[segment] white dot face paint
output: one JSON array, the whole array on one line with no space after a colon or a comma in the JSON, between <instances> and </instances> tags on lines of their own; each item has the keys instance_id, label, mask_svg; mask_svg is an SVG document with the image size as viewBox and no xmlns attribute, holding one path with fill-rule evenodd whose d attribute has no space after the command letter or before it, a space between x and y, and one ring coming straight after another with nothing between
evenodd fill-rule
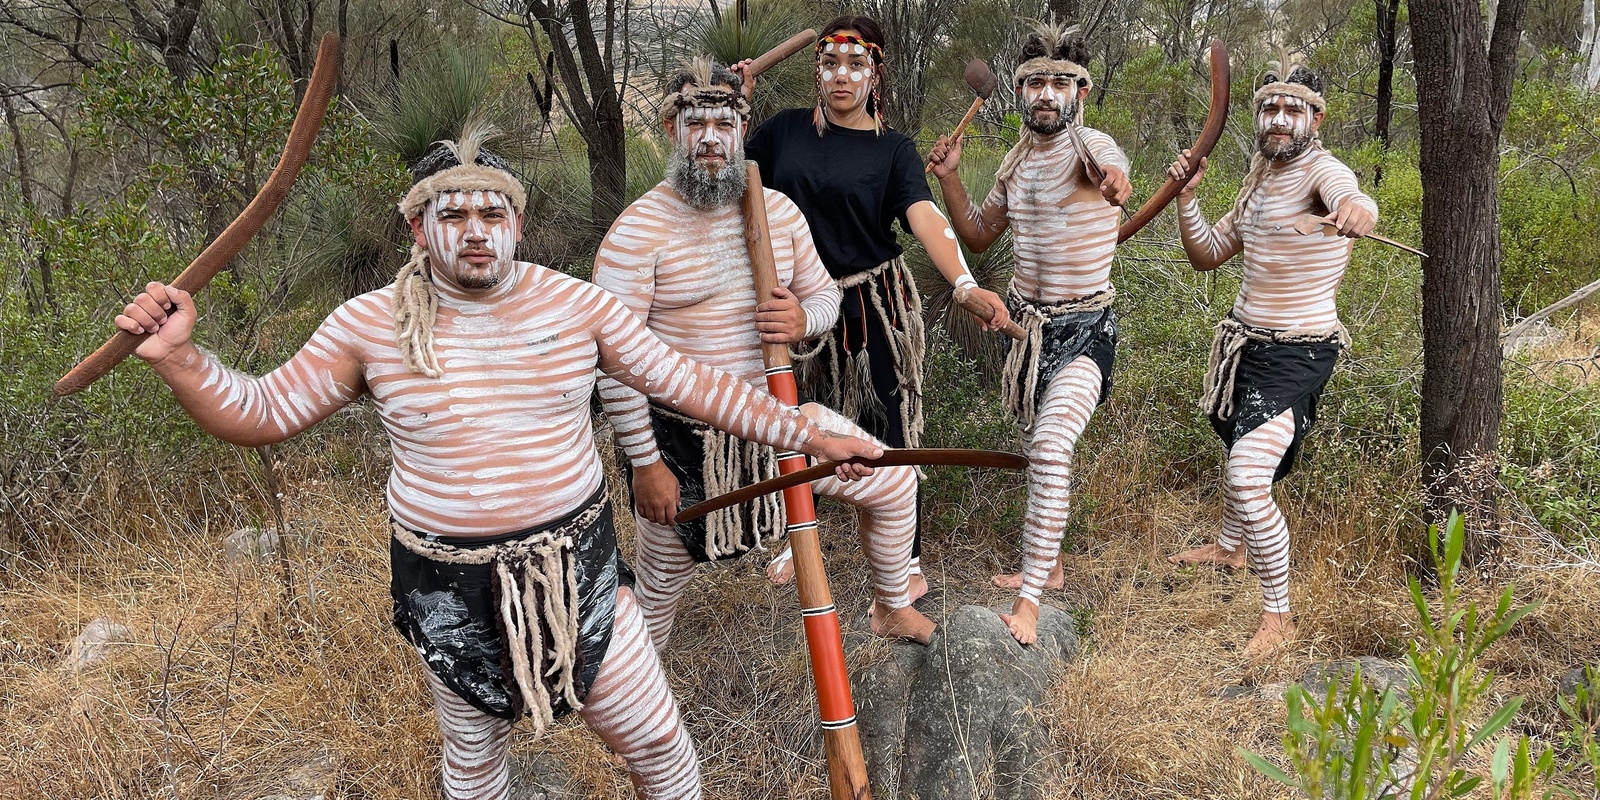
<instances>
[{"instance_id":1,"label":"white dot face paint","mask_svg":"<svg viewBox=\"0 0 1600 800\"><path fill-rule=\"evenodd\" d=\"M851 114L864 106L871 92L872 65L870 56L864 48L858 45L839 44L835 51L825 48L818 58L818 73L824 100L834 114Z\"/></svg>"},{"instance_id":2,"label":"white dot face paint","mask_svg":"<svg viewBox=\"0 0 1600 800\"><path fill-rule=\"evenodd\" d=\"M824 51L829 53L834 52L835 44L831 42L827 43Z\"/></svg>"},{"instance_id":3,"label":"white dot face paint","mask_svg":"<svg viewBox=\"0 0 1600 800\"><path fill-rule=\"evenodd\" d=\"M497 191L441 192L422 214L422 227L436 275L467 290L483 290L496 286L509 274L512 266L517 234L515 210L507 197Z\"/></svg>"}]
</instances>

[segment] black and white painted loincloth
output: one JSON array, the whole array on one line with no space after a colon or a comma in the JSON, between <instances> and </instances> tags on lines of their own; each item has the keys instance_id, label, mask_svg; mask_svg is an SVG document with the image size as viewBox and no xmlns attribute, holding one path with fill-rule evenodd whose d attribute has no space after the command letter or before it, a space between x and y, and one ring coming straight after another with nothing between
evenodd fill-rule
<instances>
[{"instance_id":1,"label":"black and white painted loincloth","mask_svg":"<svg viewBox=\"0 0 1600 800\"><path fill-rule=\"evenodd\" d=\"M391 542L391 591L396 629L419 651L428 668L462 698L484 712L502 718L530 717L538 734L555 718L581 707L610 646L618 584L631 585L632 577L617 551L613 514L604 484L585 503L564 518L533 528L490 537L443 536L415 532L394 521Z\"/></svg>"},{"instance_id":2,"label":"black and white painted loincloth","mask_svg":"<svg viewBox=\"0 0 1600 800\"><path fill-rule=\"evenodd\" d=\"M664 463L679 483L680 509L778 475L776 454L771 447L742 439L653 402L649 406L653 435ZM750 549L764 549L767 544L783 536L786 515L780 494L774 493L674 526L691 556L701 562L737 557ZM628 459L622 458L632 495L633 469Z\"/></svg>"},{"instance_id":3,"label":"black and white painted loincloth","mask_svg":"<svg viewBox=\"0 0 1600 800\"><path fill-rule=\"evenodd\" d=\"M1321 330L1281 330L1246 325L1230 315L1218 323L1209 361L1201 406L1214 430L1228 448L1244 436L1284 412L1292 409L1295 426L1294 437L1275 473L1274 481L1283 479L1292 471L1301 443L1315 422L1319 398L1334 370L1340 352L1349 345L1349 334L1343 326Z\"/></svg>"},{"instance_id":4,"label":"black and white painted loincloth","mask_svg":"<svg viewBox=\"0 0 1600 800\"><path fill-rule=\"evenodd\" d=\"M881 423L890 412L875 388L873 373L884 368L872 363L869 351L878 348L892 363L902 442L894 442L892 436L881 436L895 446L918 447L924 424L922 405L923 365L926 347L923 311L918 290L903 257L896 257L871 269L837 279L843 294L840 318L832 330L821 335L811 345L791 347L800 392L878 435L885 432Z\"/></svg>"},{"instance_id":5,"label":"black and white painted loincloth","mask_svg":"<svg viewBox=\"0 0 1600 800\"><path fill-rule=\"evenodd\" d=\"M1014 289L1008 291L1006 301L1013 320L1025 331L1026 338L1019 341L1008 340L1008 349L1002 377L1002 402L1023 430L1031 428L1042 405L1046 388L1058 372L1077 358L1087 356L1095 362L1101 372L1101 391L1097 402L1104 402L1112 389L1115 347L1117 337L1116 316L1112 306L1115 299L1114 287L1079 299L1056 305L1043 305L1022 298Z\"/></svg>"}]
</instances>

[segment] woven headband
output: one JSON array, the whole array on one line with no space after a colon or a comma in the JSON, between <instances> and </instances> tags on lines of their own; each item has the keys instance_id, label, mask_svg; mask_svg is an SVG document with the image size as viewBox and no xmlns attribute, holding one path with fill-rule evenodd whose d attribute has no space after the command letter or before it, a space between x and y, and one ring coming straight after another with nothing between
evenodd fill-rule
<instances>
[{"instance_id":1,"label":"woven headband","mask_svg":"<svg viewBox=\"0 0 1600 800\"><path fill-rule=\"evenodd\" d=\"M883 50L879 45L856 36L845 34L832 34L820 38L816 45L816 49L819 54L836 51L842 53L868 54L878 63L883 62Z\"/></svg>"},{"instance_id":2,"label":"woven headband","mask_svg":"<svg viewBox=\"0 0 1600 800\"><path fill-rule=\"evenodd\" d=\"M1093 85L1087 68L1068 60L1037 57L1023 62L1014 72L1014 83L1019 86L1030 76L1038 74L1052 75L1057 74L1065 74L1074 77L1080 87Z\"/></svg>"},{"instance_id":3,"label":"woven headband","mask_svg":"<svg viewBox=\"0 0 1600 800\"><path fill-rule=\"evenodd\" d=\"M1264 100L1271 96L1284 95L1298 98L1309 104L1316 112L1326 112L1326 102L1322 95L1304 84L1278 81L1274 81L1261 86L1255 93L1253 97L1253 104L1259 107Z\"/></svg>"}]
</instances>

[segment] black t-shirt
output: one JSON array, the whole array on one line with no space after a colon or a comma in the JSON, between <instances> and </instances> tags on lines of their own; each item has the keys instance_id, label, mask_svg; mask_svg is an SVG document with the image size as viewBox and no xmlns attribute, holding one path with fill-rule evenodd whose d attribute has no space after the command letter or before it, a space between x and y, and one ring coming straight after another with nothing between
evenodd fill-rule
<instances>
[{"instance_id":1,"label":"black t-shirt","mask_svg":"<svg viewBox=\"0 0 1600 800\"><path fill-rule=\"evenodd\" d=\"M890 225L898 218L904 231L911 231L905 212L916 202L933 199L923 173L924 165L911 138L888 128L880 134L830 125L821 137L812 123L812 109L791 109L779 112L755 130L746 145L746 158L758 162L764 186L782 192L795 202L808 222L822 263L836 279L867 270L903 254Z\"/></svg>"}]
</instances>

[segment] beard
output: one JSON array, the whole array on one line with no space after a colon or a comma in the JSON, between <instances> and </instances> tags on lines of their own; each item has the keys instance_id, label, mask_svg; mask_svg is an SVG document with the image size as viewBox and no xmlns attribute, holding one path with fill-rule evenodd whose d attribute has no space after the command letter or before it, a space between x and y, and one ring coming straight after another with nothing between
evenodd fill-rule
<instances>
[{"instance_id":1,"label":"beard","mask_svg":"<svg viewBox=\"0 0 1600 800\"><path fill-rule=\"evenodd\" d=\"M1302 154L1312 145L1313 135L1308 131L1303 132L1276 130L1270 130L1258 132L1257 143L1259 152L1269 160L1280 162L1290 161ZM1288 133L1291 137L1290 141L1279 144L1272 141L1268 136L1273 133Z\"/></svg>"},{"instance_id":2,"label":"beard","mask_svg":"<svg viewBox=\"0 0 1600 800\"><path fill-rule=\"evenodd\" d=\"M1078 101L1074 98L1063 108L1060 103L1049 103L1030 105L1025 114L1024 123L1029 129L1040 135L1049 136L1064 130L1069 121L1075 119L1078 107ZM1036 112L1052 108L1058 112L1055 119L1047 122L1037 119Z\"/></svg>"},{"instance_id":3,"label":"beard","mask_svg":"<svg viewBox=\"0 0 1600 800\"><path fill-rule=\"evenodd\" d=\"M722 207L737 202L744 196L747 186L745 163L742 153L737 153L726 159L720 168L709 170L690 157L687 147L680 145L674 147L668 162L667 181L691 206L704 210Z\"/></svg>"},{"instance_id":4,"label":"beard","mask_svg":"<svg viewBox=\"0 0 1600 800\"><path fill-rule=\"evenodd\" d=\"M470 272L465 269L465 263L458 261L451 265L453 274L452 279L455 283L463 288L471 290L487 290L499 285L505 277L507 263L506 259L498 259L492 266L490 272Z\"/></svg>"}]
</instances>

